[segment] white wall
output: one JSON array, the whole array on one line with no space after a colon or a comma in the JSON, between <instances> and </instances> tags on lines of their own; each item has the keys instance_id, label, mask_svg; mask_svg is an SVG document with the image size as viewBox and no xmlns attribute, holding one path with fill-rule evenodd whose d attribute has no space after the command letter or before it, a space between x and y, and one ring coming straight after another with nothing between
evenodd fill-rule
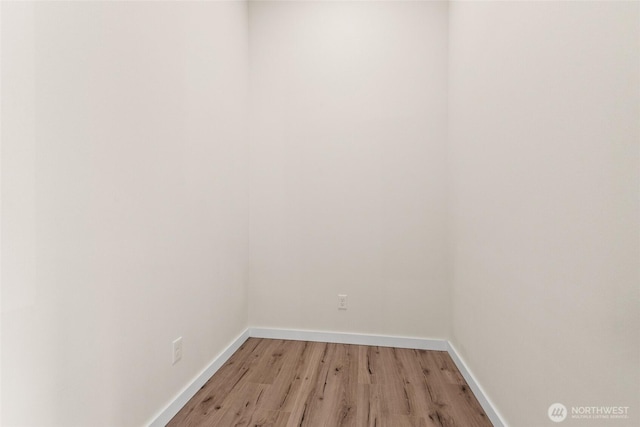
<instances>
[{"instance_id":1,"label":"white wall","mask_svg":"<svg viewBox=\"0 0 640 427\"><path fill-rule=\"evenodd\" d=\"M640 119L640 3L634 2L456 2L451 5L450 37L450 119L453 190L453 302L454 342L511 426L556 425L547 418L547 408L556 401L570 406L608 405L631 406L630 420L567 420L561 425L638 426L640 322L639 315L639 212L638 206Z\"/></svg>"},{"instance_id":2,"label":"white wall","mask_svg":"<svg viewBox=\"0 0 640 427\"><path fill-rule=\"evenodd\" d=\"M109 2L2 3L2 257L2 352L3 426L142 426L247 326L246 284L248 231L246 115L247 16L245 3ZM171 340L183 335L185 356L179 364L171 366Z\"/></svg>"},{"instance_id":3,"label":"white wall","mask_svg":"<svg viewBox=\"0 0 640 427\"><path fill-rule=\"evenodd\" d=\"M252 105L251 144L251 198L250 323L255 326L433 337L446 337L449 331L449 295L446 283L445 228L445 173L447 30L447 5L443 2L261 2L250 3L250 62ZM337 311L337 294L348 294L349 310Z\"/></svg>"}]
</instances>

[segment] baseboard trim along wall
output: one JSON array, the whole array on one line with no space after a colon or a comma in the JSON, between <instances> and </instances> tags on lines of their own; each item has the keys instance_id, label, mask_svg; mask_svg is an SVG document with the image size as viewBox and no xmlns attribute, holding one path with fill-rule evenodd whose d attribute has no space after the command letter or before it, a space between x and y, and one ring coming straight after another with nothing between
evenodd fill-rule
<instances>
[{"instance_id":1,"label":"baseboard trim along wall","mask_svg":"<svg viewBox=\"0 0 640 427\"><path fill-rule=\"evenodd\" d=\"M459 355L451 342L447 342L447 351L458 369L466 381L490 420L495 427L507 427L507 425L500 413L496 410L494 405L478 382L476 380L464 361Z\"/></svg>"},{"instance_id":2,"label":"baseboard trim along wall","mask_svg":"<svg viewBox=\"0 0 640 427\"><path fill-rule=\"evenodd\" d=\"M474 377L463 360L458 354L455 348L449 341L442 339L432 339L348 333L266 328L249 328L240 335L221 353L163 410L147 425L151 427L164 427L197 392L207 381L231 356L250 337L259 338L293 340L389 347L406 348L441 351L447 351L458 368L489 418L495 427L507 427L507 425Z\"/></svg>"},{"instance_id":3,"label":"baseboard trim along wall","mask_svg":"<svg viewBox=\"0 0 640 427\"><path fill-rule=\"evenodd\" d=\"M299 330L273 329L261 328L250 328L250 337L263 338L336 343L360 345L406 348L443 351L447 351L447 341L439 339L428 339L405 337L388 336L348 333L324 332L319 331Z\"/></svg>"},{"instance_id":4,"label":"baseboard trim along wall","mask_svg":"<svg viewBox=\"0 0 640 427\"><path fill-rule=\"evenodd\" d=\"M241 334L224 350L198 375L167 405L165 409L159 412L148 425L151 427L164 427L200 389L240 347L249 337L249 328Z\"/></svg>"}]
</instances>

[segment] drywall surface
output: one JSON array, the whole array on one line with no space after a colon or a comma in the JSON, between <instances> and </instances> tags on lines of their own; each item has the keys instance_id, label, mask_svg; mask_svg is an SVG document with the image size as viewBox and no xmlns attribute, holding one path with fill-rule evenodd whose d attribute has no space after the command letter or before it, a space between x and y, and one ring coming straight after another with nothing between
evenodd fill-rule
<instances>
[{"instance_id":1,"label":"drywall surface","mask_svg":"<svg viewBox=\"0 0 640 427\"><path fill-rule=\"evenodd\" d=\"M245 3L111 2L2 2L2 293L2 426L133 426L145 424L247 326L246 282L248 238L246 104L247 16ZM182 335L184 348L182 361L172 367L171 341Z\"/></svg>"},{"instance_id":2,"label":"drywall surface","mask_svg":"<svg viewBox=\"0 0 640 427\"><path fill-rule=\"evenodd\" d=\"M636 2L452 2L450 13L450 119L453 235L453 311L454 343L510 425L528 427L555 425L546 414L552 403L563 403L570 411L573 406L629 406L629 419L564 420L565 426L638 426L640 421L639 334L639 181L640 103L640 4Z\"/></svg>"},{"instance_id":3,"label":"drywall surface","mask_svg":"<svg viewBox=\"0 0 640 427\"><path fill-rule=\"evenodd\" d=\"M449 296L446 282L445 223L447 8L446 2L267 2L253 2L249 5L251 98L251 173L249 318L251 326L381 334L439 338L448 336ZM338 294L348 294L348 310L337 310Z\"/></svg>"}]
</instances>

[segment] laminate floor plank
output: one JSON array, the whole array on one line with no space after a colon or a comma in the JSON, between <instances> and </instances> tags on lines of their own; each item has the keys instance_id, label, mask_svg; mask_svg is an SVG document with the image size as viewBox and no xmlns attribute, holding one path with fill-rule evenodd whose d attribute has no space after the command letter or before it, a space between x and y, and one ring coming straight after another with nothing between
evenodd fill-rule
<instances>
[{"instance_id":1,"label":"laminate floor plank","mask_svg":"<svg viewBox=\"0 0 640 427\"><path fill-rule=\"evenodd\" d=\"M231 391L240 383L249 370L252 360L257 359L253 354L259 354L261 348L269 344L260 340L248 339L216 373L181 410L171 421L167 426L195 426L202 425L203 420L211 419L222 407L223 402Z\"/></svg>"},{"instance_id":2,"label":"laminate floor plank","mask_svg":"<svg viewBox=\"0 0 640 427\"><path fill-rule=\"evenodd\" d=\"M167 426L319 427L489 427L491 423L447 352L313 342L259 339L250 338L240 348L197 393L170 422Z\"/></svg>"},{"instance_id":3,"label":"laminate floor plank","mask_svg":"<svg viewBox=\"0 0 640 427\"><path fill-rule=\"evenodd\" d=\"M334 376L331 370L332 364L337 348L337 344L330 343L326 345L316 371L313 384L306 397L303 407L303 412L292 419L296 425L302 427L321 426L325 425L327 415L334 409L336 396Z\"/></svg>"},{"instance_id":4,"label":"laminate floor plank","mask_svg":"<svg viewBox=\"0 0 640 427\"><path fill-rule=\"evenodd\" d=\"M356 346L358 354L358 384L371 384L371 378L373 373L370 364L369 349L372 347L366 346Z\"/></svg>"},{"instance_id":5,"label":"laminate floor plank","mask_svg":"<svg viewBox=\"0 0 640 427\"><path fill-rule=\"evenodd\" d=\"M285 354L291 352L290 348L285 353L285 348L288 348L288 344L283 340L269 340L269 345L259 354L255 363L255 369L252 369L247 377L247 381L251 383L268 384L272 384L275 379L280 373L284 364Z\"/></svg>"},{"instance_id":6,"label":"laminate floor plank","mask_svg":"<svg viewBox=\"0 0 640 427\"><path fill-rule=\"evenodd\" d=\"M311 348L310 343L298 341L290 343L290 349L284 353L282 364L288 367L279 373L273 380L268 394L262 403L262 407L270 410L287 412L287 408L292 408L293 404L291 401L295 400L300 383L299 379L304 373L305 367L312 362L311 357Z\"/></svg>"},{"instance_id":7,"label":"laminate floor plank","mask_svg":"<svg viewBox=\"0 0 640 427\"><path fill-rule=\"evenodd\" d=\"M286 427L290 414L291 413L285 412L277 411L261 409L256 412L255 427Z\"/></svg>"},{"instance_id":8,"label":"laminate floor plank","mask_svg":"<svg viewBox=\"0 0 640 427\"><path fill-rule=\"evenodd\" d=\"M232 426L257 426L259 417L256 413L260 407L261 400L269 386L264 384L256 383L245 383L238 394L234 398L220 419L214 424L209 425Z\"/></svg>"},{"instance_id":9,"label":"laminate floor plank","mask_svg":"<svg viewBox=\"0 0 640 427\"><path fill-rule=\"evenodd\" d=\"M329 377L324 401L330 405L328 410L324 411L324 425L334 427L353 426L356 418L357 390L357 350L353 346L341 344L334 344L335 350L329 364Z\"/></svg>"},{"instance_id":10,"label":"laminate floor plank","mask_svg":"<svg viewBox=\"0 0 640 427\"><path fill-rule=\"evenodd\" d=\"M293 427L300 426L308 413L308 408L311 401L311 396L315 396L315 386L317 379L320 374L319 366L325 364L324 360L326 355L328 344L324 343L311 343L310 363L304 369L303 375L299 377L297 375L293 387L297 388L295 399L292 399L287 402L293 406L285 404L284 408L291 411L287 427Z\"/></svg>"}]
</instances>

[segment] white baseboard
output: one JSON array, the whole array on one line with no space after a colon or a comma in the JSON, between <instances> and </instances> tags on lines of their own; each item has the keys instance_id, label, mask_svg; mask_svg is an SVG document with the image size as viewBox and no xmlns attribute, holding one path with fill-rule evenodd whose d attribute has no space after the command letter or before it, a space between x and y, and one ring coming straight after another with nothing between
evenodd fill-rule
<instances>
[{"instance_id":1,"label":"white baseboard","mask_svg":"<svg viewBox=\"0 0 640 427\"><path fill-rule=\"evenodd\" d=\"M490 420L495 427L507 427L506 423L478 382L476 380L464 361L460 356L451 342L447 342L448 346L447 350L452 359L474 394Z\"/></svg>"},{"instance_id":2,"label":"white baseboard","mask_svg":"<svg viewBox=\"0 0 640 427\"><path fill-rule=\"evenodd\" d=\"M224 350L198 375L168 404L166 408L156 415L148 425L151 427L164 427L200 389L240 347L250 336L248 328L241 334Z\"/></svg>"},{"instance_id":3,"label":"white baseboard","mask_svg":"<svg viewBox=\"0 0 640 427\"><path fill-rule=\"evenodd\" d=\"M448 347L448 341L441 339L429 339L406 337L372 335L366 334L344 333L301 330L258 328L249 328L250 337L278 339L336 343L345 344L363 345L389 347L420 349L442 351L447 351Z\"/></svg>"},{"instance_id":4,"label":"white baseboard","mask_svg":"<svg viewBox=\"0 0 640 427\"><path fill-rule=\"evenodd\" d=\"M246 340L251 337L262 338L337 343L348 344L417 349L441 351L447 351L465 379L490 420L495 427L508 427L503 419L472 374L463 360L449 341L442 339L433 339L348 333L325 332L319 331L264 328L249 328L239 336L221 353L182 391L176 396L174 400L149 423L149 427L164 427Z\"/></svg>"}]
</instances>

